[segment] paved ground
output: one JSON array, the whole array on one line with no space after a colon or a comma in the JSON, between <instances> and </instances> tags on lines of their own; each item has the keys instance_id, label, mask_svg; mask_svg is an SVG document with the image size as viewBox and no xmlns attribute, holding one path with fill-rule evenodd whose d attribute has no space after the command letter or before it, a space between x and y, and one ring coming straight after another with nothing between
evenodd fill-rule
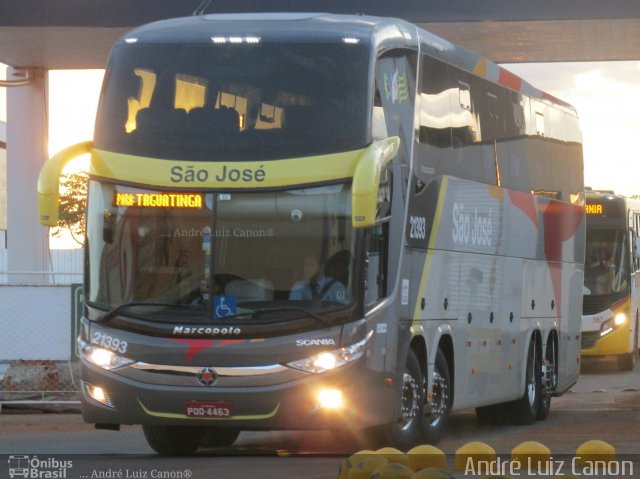
<instances>
[{"instance_id":1,"label":"paved ground","mask_svg":"<svg viewBox=\"0 0 640 479\"><path fill-rule=\"evenodd\" d=\"M632 372L619 373L613 361L599 360L584 365L580 379L570 392L560 398L554 398L548 419L530 426L501 426L479 427L472 410L457 413L452 416L448 434L438 446L448 454L454 454L458 447L471 441L483 441L491 445L499 454L509 455L512 448L523 441L534 440L547 445L556 457L575 454L576 448L586 440L599 439L612 444L619 454L640 454L640 366ZM176 459L169 465L178 467L186 464L193 469L194 479L200 479L196 471L211 479L248 478L258 474L268 477L298 477L324 479L335 478L337 469L346 456L358 449L345 435L326 432L244 432L233 448L203 451L201 459ZM124 427L120 432L98 431L83 423L78 414L29 413L12 411L5 408L0 416L0 454L97 454L104 455L139 454L146 460L165 461L153 455L138 427ZM221 474L210 475L211 468ZM0 464L0 478L4 472Z\"/></svg>"}]
</instances>

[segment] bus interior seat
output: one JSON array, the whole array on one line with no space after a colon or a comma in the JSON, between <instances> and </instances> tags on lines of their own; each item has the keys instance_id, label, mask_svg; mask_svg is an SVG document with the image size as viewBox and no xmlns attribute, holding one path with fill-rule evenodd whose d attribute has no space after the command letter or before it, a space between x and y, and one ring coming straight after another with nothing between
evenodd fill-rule
<instances>
[{"instance_id":1,"label":"bus interior seat","mask_svg":"<svg viewBox=\"0 0 640 479\"><path fill-rule=\"evenodd\" d=\"M274 299L274 290L272 282L262 279L254 279L250 280L233 280L228 283L225 288L225 295L237 297L239 301L269 301Z\"/></svg>"},{"instance_id":2,"label":"bus interior seat","mask_svg":"<svg viewBox=\"0 0 640 479\"><path fill-rule=\"evenodd\" d=\"M204 131L238 132L239 130L239 114L235 109L224 106L218 109L213 109L202 107L193 108L187 115L190 129L200 131Z\"/></svg>"},{"instance_id":3,"label":"bus interior seat","mask_svg":"<svg viewBox=\"0 0 640 479\"><path fill-rule=\"evenodd\" d=\"M343 284L344 286L348 285L349 279L349 271L352 256L348 250L341 250L334 254L326 261L324 271L325 269L325 276L332 278Z\"/></svg>"},{"instance_id":4,"label":"bus interior seat","mask_svg":"<svg viewBox=\"0 0 640 479\"><path fill-rule=\"evenodd\" d=\"M175 109L145 108L138 111L136 115L136 131L153 132L167 132L182 128L186 122L187 114L184 109Z\"/></svg>"}]
</instances>

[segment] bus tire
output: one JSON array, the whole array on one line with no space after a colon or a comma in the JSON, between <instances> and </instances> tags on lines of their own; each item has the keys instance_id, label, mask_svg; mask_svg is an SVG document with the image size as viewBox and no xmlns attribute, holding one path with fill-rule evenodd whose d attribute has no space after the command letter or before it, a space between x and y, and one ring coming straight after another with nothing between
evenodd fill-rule
<instances>
[{"instance_id":1,"label":"bus tire","mask_svg":"<svg viewBox=\"0 0 640 479\"><path fill-rule=\"evenodd\" d=\"M536 416L536 420L545 420L550 412L552 395L555 390L556 390L558 382L558 348L555 336L550 335L547 344L545 357L546 363L551 370L550 384L548 386L549 390L545 391L545 387L541 387L541 397L540 402ZM550 380L545 376L544 381Z\"/></svg>"},{"instance_id":2,"label":"bus tire","mask_svg":"<svg viewBox=\"0 0 640 479\"><path fill-rule=\"evenodd\" d=\"M441 439L445 432L452 405L452 382L447 359L445 354L442 349L438 349L436 356L434 367L434 375L432 389L432 398L425 397L424 401L431 400L431 408L425 408L426 413L422 419L423 427L423 437L426 443L435 444Z\"/></svg>"},{"instance_id":3,"label":"bus tire","mask_svg":"<svg viewBox=\"0 0 640 479\"><path fill-rule=\"evenodd\" d=\"M142 428L147 442L152 449L160 454L174 455L193 454L200 446L206 432L206 428L200 427L181 426L159 425L143 425Z\"/></svg>"},{"instance_id":4,"label":"bus tire","mask_svg":"<svg viewBox=\"0 0 640 479\"><path fill-rule=\"evenodd\" d=\"M525 387L522 397L514 401L510 405L512 422L517 425L526 425L533 424L536 420L540 403L541 395L541 359L539 356L535 338L533 336L530 341L527 357L525 377Z\"/></svg>"},{"instance_id":5,"label":"bus tire","mask_svg":"<svg viewBox=\"0 0 640 479\"><path fill-rule=\"evenodd\" d=\"M617 356L617 363L619 371L629 371L633 370L635 366L638 353L638 320L636 320L634 331L634 344L631 352L623 354Z\"/></svg>"},{"instance_id":6,"label":"bus tire","mask_svg":"<svg viewBox=\"0 0 640 479\"><path fill-rule=\"evenodd\" d=\"M238 437L241 431L238 429L216 428L207 428L205 435L201 442L201 447L205 448L226 447L232 446Z\"/></svg>"},{"instance_id":7,"label":"bus tire","mask_svg":"<svg viewBox=\"0 0 640 479\"><path fill-rule=\"evenodd\" d=\"M424 403L424 374L414 351L409 349L402 379L402 386L400 392L400 403L401 409L398 419L392 423L371 428L366 431L367 443L371 446L392 446L402 450L406 450L420 443L421 438L421 413Z\"/></svg>"}]
</instances>

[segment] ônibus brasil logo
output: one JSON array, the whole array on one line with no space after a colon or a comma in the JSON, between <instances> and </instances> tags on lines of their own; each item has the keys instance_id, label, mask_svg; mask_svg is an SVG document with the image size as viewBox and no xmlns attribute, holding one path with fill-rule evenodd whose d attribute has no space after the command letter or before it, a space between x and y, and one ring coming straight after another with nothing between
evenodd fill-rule
<instances>
[{"instance_id":1,"label":"\u00f4nibus brasil logo","mask_svg":"<svg viewBox=\"0 0 640 479\"><path fill-rule=\"evenodd\" d=\"M38 456L20 455L10 455L8 459L9 476L11 479L21 477L31 479L64 479L68 477L67 470L73 467L72 461L53 458L40 459Z\"/></svg>"}]
</instances>

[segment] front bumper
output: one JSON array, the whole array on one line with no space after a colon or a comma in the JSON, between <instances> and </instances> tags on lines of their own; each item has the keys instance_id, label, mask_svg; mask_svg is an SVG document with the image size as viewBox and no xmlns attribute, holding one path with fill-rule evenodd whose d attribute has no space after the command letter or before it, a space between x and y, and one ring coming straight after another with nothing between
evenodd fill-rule
<instances>
[{"instance_id":1,"label":"front bumper","mask_svg":"<svg viewBox=\"0 0 640 479\"><path fill-rule=\"evenodd\" d=\"M133 377L125 370L107 371L83 361L82 366L83 391L82 412L84 420L89 423L112 424L149 424L219 426L249 430L272 429L292 430L307 429L333 429L350 428L359 429L394 421L399 415L399 392L385 384L384 374L367 370L364 359L337 370L315 375L296 371L294 378L290 370L282 372L281 381L271 380L269 385L262 377L252 381L250 377L245 377L242 385L227 381L224 386L185 385L184 378L175 385L153 382L139 375ZM187 416L185 404L190 401L223 402L231 404L233 413L231 417L219 418L196 418ZM344 407L333 410L318 408L317 393L321 388L337 388L341 390L344 398ZM87 385L99 386L109 395L110 407L99 403L88 395Z\"/></svg>"},{"instance_id":2,"label":"front bumper","mask_svg":"<svg viewBox=\"0 0 640 479\"><path fill-rule=\"evenodd\" d=\"M599 331L582 331L582 346L581 355L586 357L591 356L602 356L623 354L629 352L630 346L630 334L628 325L624 325L601 337Z\"/></svg>"}]
</instances>

